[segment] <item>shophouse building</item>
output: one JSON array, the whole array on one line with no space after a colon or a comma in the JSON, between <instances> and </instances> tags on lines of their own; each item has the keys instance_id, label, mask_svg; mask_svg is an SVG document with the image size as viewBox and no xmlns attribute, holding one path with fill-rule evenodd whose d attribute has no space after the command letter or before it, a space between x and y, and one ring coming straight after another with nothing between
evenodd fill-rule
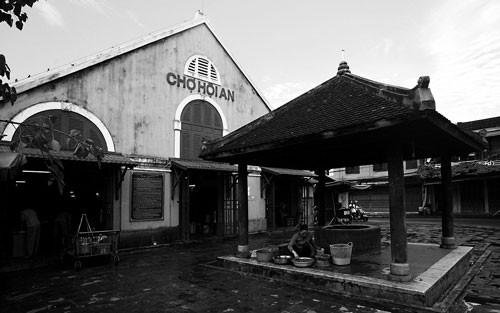
<instances>
[{"instance_id":1,"label":"shophouse building","mask_svg":"<svg viewBox=\"0 0 500 313\"><path fill-rule=\"evenodd\" d=\"M465 131L474 133L485 141L485 150L480 153L473 153L467 156L455 157L452 163L452 178L453 210L454 214L471 216L500 214L500 151L500 116L484 119L457 123L458 127ZM329 176L336 181L327 184L332 194L336 195L343 206L347 206L348 201L354 200L369 212L388 212L389 201L387 174L387 163L368 165L332 169ZM439 204L441 199L440 174L440 159L405 160L405 190L406 212L413 213L438 215L442 212Z\"/></svg>"},{"instance_id":2,"label":"shophouse building","mask_svg":"<svg viewBox=\"0 0 500 313\"><path fill-rule=\"evenodd\" d=\"M365 211L372 213L381 213L388 212L389 208L388 173L387 163L382 163L371 165L364 165L333 169L329 171L329 176L335 181L326 184L327 189L340 204L344 207L348 206L349 201L357 201L358 205L362 206ZM404 160L405 190L405 207L407 212L413 212L417 213L419 208L422 204L422 186L418 170L418 165L423 163L423 160Z\"/></svg>"}]
</instances>

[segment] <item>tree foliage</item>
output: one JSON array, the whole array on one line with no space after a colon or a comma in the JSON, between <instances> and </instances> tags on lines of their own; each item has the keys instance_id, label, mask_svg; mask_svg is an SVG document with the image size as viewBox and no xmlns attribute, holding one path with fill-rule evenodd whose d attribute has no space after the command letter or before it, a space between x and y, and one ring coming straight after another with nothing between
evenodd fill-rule
<instances>
[{"instance_id":1,"label":"tree foliage","mask_svg":"<svg viewBox=\"0 0 500 313\"><path fill-rule=\"evenodd\" d=\"M42 154L45 165L50 174L50 183L57 183L60 192L63 193L64 183L64 167L61 161L53 156L53 152L61 151L61 145L55 138L54 134L57 132L66 136L66 147L73 151L74 155L80 158L87 158L90 154L95 157L100 168L104 154L102 148L98 146L90 139L84 140L78 130L72 129L69 134L64 133L54 128L55 119L51 116L47 116L36 122L27 124L4 120L0 120L0 122L13 125L19 129L19 136L13 139L10 145L10 149L14 152L22 153L24 148L34 148L39 149ZM16 26L17 29L22 30L28 18L26 11L25 13L26 6L31 7L39 0L0 0L0 24L4 22L10 27ZM2 102L9 102L13 105L17 99L17 94L16 89L3 82L1 78L5 77L10 80L11 70L7 63L4 55L0 53L0 94Z\"/></svg>"},{"instance_id":2,"label":"tree foliage","mask_svg":"<svg viewBox=\"0 0 500 313\"><path fill-rule=\"evenodd\" d=\"M2 0L0 3L0 23L5 22L10 27L16 26L17 29L22 30L24 25L28 18L27 13L23 11L27 6L32 7L34 3L39 0ZM5 77L9 80L11 71L7 63L4 55L0 53L0 94L3 102L9 102L13 105L17 99L17 94L16 89L8 84L3 82L2 78Z\"/></svg>"},{"instance_id":3,"label":"tree foliage","mask_svg":"<svg viewBox=\"0 0 500 313\"><path fill-rule=\"evenodd\" d=\"M19 30L22 30L25 22L26 22L28 17L25 11L24 13L23 11L26 6L32 7L34 3L39 0L4 0L0 2L0 23L5 21L11 28L14 24ZM14 19L16 19L15 24Z\"/></svg>"},{"instance_id":4,"label":"tree foliage","mask_svg":"<svg viewBox=\"0 0 500 313\"><path fill-rule=\"evenodd\" d=\"M18 136L13 139L10 144L11 151L21 153L27 148L34 148L39 150L43 156L43 160L47 169L50 173L50 178L49 183L57 183L58 189L62 193L65 185L64 180L64 167L62 163L59 159L54 157L53 153L61 150L61 145L55 138L55 133L59 133L66 137L66 147L71 150L76 157L84 159L90 156L94 156L100 169L104 153L102 148L98 146L90 139L83 139L79 130L73 129L68 133L61 132L54 127L55 119L51 115L42 117L37 121L29 123L19 123L6 120L0 120L2 122L13 125L18 128Z\"/></svg>"}]
</instances>

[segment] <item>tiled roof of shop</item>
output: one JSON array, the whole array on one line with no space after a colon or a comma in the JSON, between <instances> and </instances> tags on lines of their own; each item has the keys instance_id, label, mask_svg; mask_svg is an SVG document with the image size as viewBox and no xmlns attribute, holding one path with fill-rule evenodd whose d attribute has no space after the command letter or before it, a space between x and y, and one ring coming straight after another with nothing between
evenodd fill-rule
<instances>
[{"instance_id":1,"label":"tiled roof of shop","mask_svg":"<svg viewBox=\"0 0 500 313\"><path fill-rule=\"evenodd\" d=\"M314 173L309 171L292 169L281 168L263 167L262 166L262 171L272 173L270 174L277 175L287 175L292 176L311 177L316 177L318 176Z\"/></svg>"},{"instance_id":2,"label":"tiled roof of shop","mask_svg":"<svg viewBox=\"0 0 500 313\"><path fill-rule=\"evenodd\" d=\"M237 172L238 170L237 166L225 163L221 163L201 160L177 159L172 159L172 165L179 168L183 170L201 170L216 171L233 172Z\"/></svg>"},{"instance_id":3,"label":"tiled roof of shop","mask_svg":"<svg viewBox=\"0 0 500 313\"><path fill-rule=\"evenodd\" d=\"M57 151L51 150L50 153L51 157L61 160L75 161L80 162L97 162L97 160L94 156L90 154L85 158L80 158L76 156L70 151ZM135 166L139 163L133 161L129 158L118 153L106 152L101 162L104 163L116 164L125 165ZM20 153L24 154L27 158L48 158L47 152L43 152L39 149L33 148L24 148ZM11 152L10 147L4 144L0 144L0 153L5 152Z\"/></svg>"},{"instance_id":4,"label":"tiled roof of shop","mask_svg":"<svg viewBox=\"0 0 500 313\"><path fill-rule=\"evenodd\" d=\"M466 122L461 122L457 123L458 126L463 129L473 131L484 129L500 127L500 116L496 117L478 120Z\"/></svg>"}]
</instances>

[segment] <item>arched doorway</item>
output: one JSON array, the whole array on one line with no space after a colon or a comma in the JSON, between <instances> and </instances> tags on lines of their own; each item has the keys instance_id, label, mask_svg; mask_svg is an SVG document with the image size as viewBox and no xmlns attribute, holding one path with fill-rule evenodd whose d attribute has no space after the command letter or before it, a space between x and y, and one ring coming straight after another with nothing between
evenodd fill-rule
<instances>
[{"instance_id":1,"label":"arched doorway","mask_svg":"<svg viewBox=\"0 0 500 313\"><path fill-rule=\"evenodd\" d=\"M180 115L181 128L180 133L180 160L188 160L193 167L185 169L185 177L182 181L180 199L181 233L183 239L194 238L205 236L228 234L222 226L227 224L223 217L231 215L223 211L223 202L225 181L232 177L230 171L224 171L212 165L208 166L206 161L200 160L199 155L203 140L210 140L222 137L224 132L224 123L219 110L209 102L202 99L194 99L185 105Z\"/></svg>"},{"instance_id":2,"label":"arched doorway","mask_svg":"<svg viewBox=\"0 0 500 313\"><path fill-rule=\"evenodd\" d=\"M183 159L199 159L198 155L200 153L202 141L216 139L222 137L223 131L222 119L215 107L206 101L202 100L194 100L189 103L182 112L181 116L180 157Z\"/></svg>"},{"instance_id":3,"label":"arched doorway","mask_svg":"<svg viewBox=\"0 0 500 313\"><path fill-rule=\"evenodd\" d=\"M65 238L64 234L75 234L83 213L86 214L91 226L95 230L105 230L113 228L113 201L114 181L119 172L119 166L104 163L99 167L97 163L76 158L69 153L63 153L54 151L44 157L28 156L28 162L17 176L15 187L13 192L17 207L15 210L30 207L34 209L41 223L38 255L52 257L64 250ZM27 145L27 150L40 149L37 144L33 144L32 137L37 135L41 128L28 126L35 125L45 127L42 132L46 141L53 139L59 143L62 150L71 151L75 150L76 142L66 135L72 130L77 130L80 134L77 139L83 141L90 139L107 153L109 149L106 138L96 124L85 116L73 111L54 108L46 110L40 110L33 114L23 116L22 122L25 127L16 127L11 139L15 142L19 139ZM48 168L49 160L56 162L62 170L63 187L62 190L49 174ZM17 227L14 231L14 241L23 234ZM61 227L62 223L59 217L63 215L63 211L65 216L64 223L64 231ZM22 239L18 242L13 245L22 247ZM20 248L20 254L25 249Z\"/></svg>"}]
</instances>

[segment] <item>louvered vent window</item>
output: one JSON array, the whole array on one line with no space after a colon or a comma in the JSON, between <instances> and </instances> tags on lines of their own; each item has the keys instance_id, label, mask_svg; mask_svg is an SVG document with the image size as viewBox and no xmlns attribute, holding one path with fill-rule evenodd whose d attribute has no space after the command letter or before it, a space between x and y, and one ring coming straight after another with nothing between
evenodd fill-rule
<instances>
[{"instance_id":1,"label":"louvered vent window","mask_svg":"<svg viewBox=\"0 0 500 313\"><path fill-rule=\"evenodd\" d=\"M214 64L205 56L196 55L190 58L186 64L184 74L190 76L219 85L221 84L220 80L220 76L218 71Z\"/></svg>"}]
</instances>

